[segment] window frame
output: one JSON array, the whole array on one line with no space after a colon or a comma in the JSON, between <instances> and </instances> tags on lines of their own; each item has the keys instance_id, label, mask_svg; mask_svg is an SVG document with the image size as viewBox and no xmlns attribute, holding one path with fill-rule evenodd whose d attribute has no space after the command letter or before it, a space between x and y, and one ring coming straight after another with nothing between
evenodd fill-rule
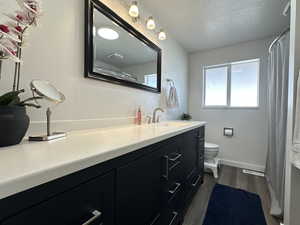
<instances>
[{"instance_id":1,"label":"window frame","mask_svg":"<svg viewBox=\"0 0 300 225\"><path fill-rule=\"evenodd\" d=\"M260 58L256 58L254 59L237 61L228 63L215 65L205 66L204 65L202 73L203 75L203 86L202 91L203 89L202 96L202 106L200 106L204 109L259 109L260 107L260 86L261 66L261 60ZM251 63L249 62L258 62L258 67L257 88L257 106L231 106L231 83L232 69L232 65L247 63ZM227 67L227 100L226 105L219 105L221 106L215 105L207 105L205 104L206 94L206 71L209 69L217 68L221 68L223 67Z\"/></svg>"}]
</instances>

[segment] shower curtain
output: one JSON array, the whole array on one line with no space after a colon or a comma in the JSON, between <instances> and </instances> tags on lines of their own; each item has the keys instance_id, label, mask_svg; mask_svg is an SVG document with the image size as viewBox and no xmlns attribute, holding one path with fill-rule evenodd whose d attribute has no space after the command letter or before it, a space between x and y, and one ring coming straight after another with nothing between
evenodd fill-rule
<instances>
[{"instance_id":1,"label":"shower curtain","mask_svg":"<svg viewBox=\"0 0 300 225\"><path fill-rule=\"evenodd\" d=\"M273 47L269 55L268 64L268 138L268 152L266 166L266 176L268 183L271 199L271 207L270 214L276 216L283 216L284 200L284 187L285 159L286 137L287 113L288 85L289 54L289 33L286 33Z\"/></svg>"}]
</instances>

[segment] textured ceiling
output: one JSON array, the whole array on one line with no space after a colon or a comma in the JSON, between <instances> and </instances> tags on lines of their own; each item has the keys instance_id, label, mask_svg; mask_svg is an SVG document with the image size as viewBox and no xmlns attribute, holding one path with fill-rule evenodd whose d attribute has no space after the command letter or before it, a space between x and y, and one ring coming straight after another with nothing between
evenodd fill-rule
<instances>
[{"instance_id":1,"label":"textured ceiling","mask_svg":"<svg viewBox=\"0 0 300 225\"><path fill-rule=\"evenodd\" d=\"M247 41L260 39L280 33L289 23L289 18L282 15L282 12L286 4L287 0L140 0L140 4L155 16L160 24L189 52L226 46Z\"/></svg>"}]
</instances>

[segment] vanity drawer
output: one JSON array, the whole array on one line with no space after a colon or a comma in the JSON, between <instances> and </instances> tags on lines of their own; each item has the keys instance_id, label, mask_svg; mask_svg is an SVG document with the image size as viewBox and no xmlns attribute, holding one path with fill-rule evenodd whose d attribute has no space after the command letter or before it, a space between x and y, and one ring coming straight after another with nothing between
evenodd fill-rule
<instances>
[{"instance_id":1,"label":"vanity drawer","mask_svg":"<svg viewBox=\"0 0 300 225\"><path fill-rule=\"evenodd\" d=\"M39 225L80 225L84 224L89 225L98 225L102 224L109 225L114 225L114 173L111 172L107 174L80 185L75 188L54 197L49 200L26 210L14 216L3 221L1 225L18 225L22 224Z\"/></svg>"}]
</instances>

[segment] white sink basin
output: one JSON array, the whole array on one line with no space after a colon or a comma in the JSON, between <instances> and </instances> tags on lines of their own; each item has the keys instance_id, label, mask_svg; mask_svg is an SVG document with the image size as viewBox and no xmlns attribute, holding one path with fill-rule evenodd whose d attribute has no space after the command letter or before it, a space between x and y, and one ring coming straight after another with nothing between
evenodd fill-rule
<instances>
[{"instance_id":1,"label":"white sink basin","mask_svg":"<svg viewBox=\"0 0 300 225\"><path fill-rule=\"evenodd\" d=\"M190 122L186 121L166 121L168 122L163 122L155 124L158 126L167 127L181 127L186 126L190 124Z\"/></svg>"}]
</instances>

